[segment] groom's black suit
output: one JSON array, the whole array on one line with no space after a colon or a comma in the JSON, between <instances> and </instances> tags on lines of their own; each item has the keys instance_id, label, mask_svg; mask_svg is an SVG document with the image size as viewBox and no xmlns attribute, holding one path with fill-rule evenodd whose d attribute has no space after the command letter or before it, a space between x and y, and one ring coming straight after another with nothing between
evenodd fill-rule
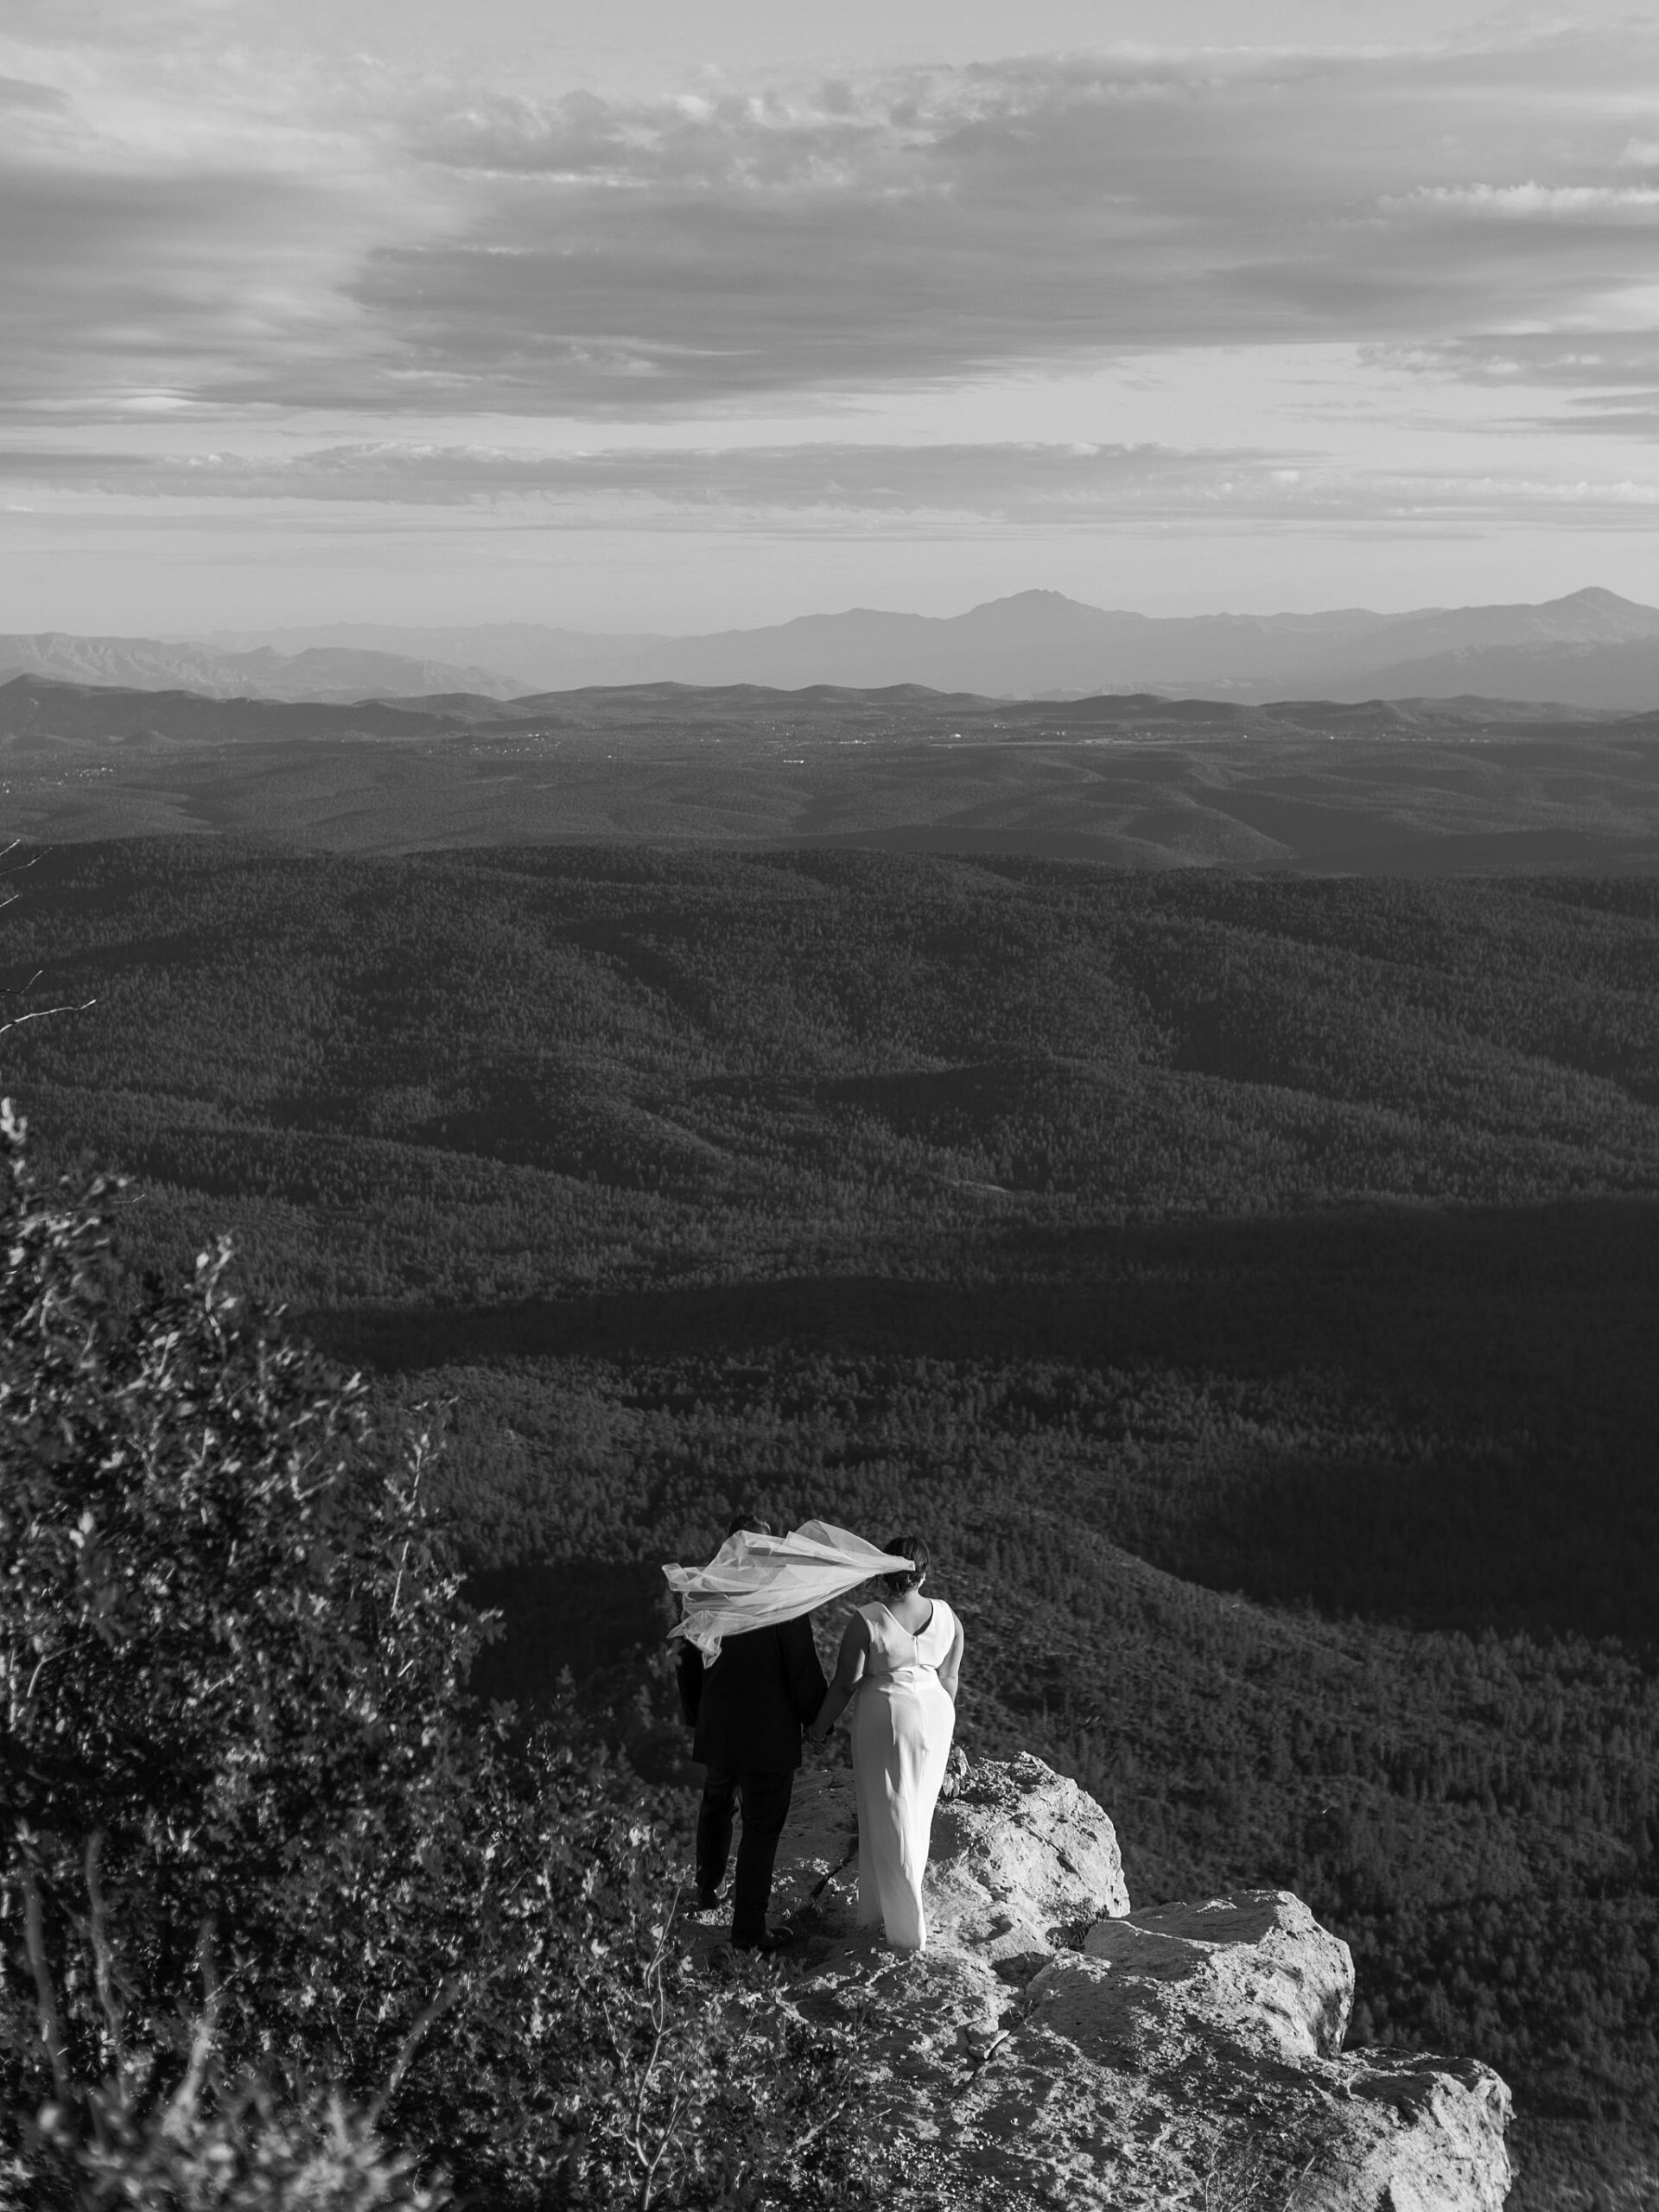
<instances>
[{"instance_id":1,"label":"groom's black suit","mask_svg":"<svg viewBox=\"0 0 1659 2212\"><path fill-rule=\"evenodd\" d=\"M682 1643L677 1664L683 1717L694 1729L693 1756L708 1768L696 1839L699 1889L712 1892L723 1877L730 1851L734 1801L741 1801L742 1828L733 1889L733 1941L751 1946L763 1938L777 1844L789 1809L794 1775L802 1762L802 1731L815 1719L827 1688L806 1618L726 1637L717 1661L707 1669L696 1648Z\"/></svg>"}]
</instances>

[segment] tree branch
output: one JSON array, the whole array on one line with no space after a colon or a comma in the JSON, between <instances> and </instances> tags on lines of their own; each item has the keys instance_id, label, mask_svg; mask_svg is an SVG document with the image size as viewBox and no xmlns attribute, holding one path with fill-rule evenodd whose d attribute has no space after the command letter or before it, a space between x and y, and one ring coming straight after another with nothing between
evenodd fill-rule
<instances>
[{"instance_id":1,"label":"tree branch","mask_svg":"<svg viewBox=\"0 0 1659 2212\"><path fill-rule=\"evenodd\" d=\"M105 1834L99 1828L88 1836L85 1855L85 1875L89 1903L89 1931L94 1961L96 1987L117 2065L124 2067L124 2013L116 1988L112 1951L109 1938L107 1910L99 1872Z\"/></svg>"},{"instance_id":2,"label":"tree branch","mask_svg":"<svg viewBox=\"0 0 1659 2212\"><path fill-rule=\"evenodd\" d=\"M86 1011L99 1003L94 997L76 1005L66 1003L17 1015L0 1025L0 1037L28 1022L63 1014Z\"/></svg>"},{"instance_id":3,"label":"tree branch","mask_svg":"<svg viewBox=\"0 0 1659 2212\"><path fill-rule=\"evenodd\" d=\"M659 2131L654 2152L648 2158L645 2142L645 2108L667 2032L667 2003L661 1964L684 1885L682 1880L676 1887L646 1970L652 2038L634 2099L630 2145L645 2171L640 2185L639 2212L649 2212L657 2173L678 2130L686 2100L683 2093L676 2095Z\"/></svg>"},{"instance_id":4,"label":"tree branch","mask_svg":"<svg viewBox=\"0 0 1659 2212\"><path fill-rule=\"evenodd\" d=\"M71 2084L63 2044L61 2024L45 1948L41 1895L34 1868L25 1866L22 1876L24 1901L25 1943L35 1981L41 2033L48 2051L56 2094L60 2103L68 2104L71 2097Z\"/></svg>"},{"instance_id":5,"label":"tree branch","mask_svg":"<svg viewBox=\"0 0 1659 2212\"><path fill-rule=\"evenodd\" d=\"M197 2017L188 2071L169 2104L162 2132L170 2135L181 2133L194 2115L216 2036L223 1992L218 1976L213 1942L213 1920L211 1915L203 1917L199 1929L197 1953L205 1993L205 2004Z\"/></svg>"},{"instance_id":6,"label":"tree branch","mask_svg":"<svg viewBox=\"0 0 1659 2212\"><path fill-rule=\"evenodd\" d=\"M369 2107L370 2120L376 2123L404 2078L425 2037L465 1986L466 1975L459 1971L445 1975L435 1997L418 2017L404 2040L385 2082Z\"/></svg>"}]
</instances>

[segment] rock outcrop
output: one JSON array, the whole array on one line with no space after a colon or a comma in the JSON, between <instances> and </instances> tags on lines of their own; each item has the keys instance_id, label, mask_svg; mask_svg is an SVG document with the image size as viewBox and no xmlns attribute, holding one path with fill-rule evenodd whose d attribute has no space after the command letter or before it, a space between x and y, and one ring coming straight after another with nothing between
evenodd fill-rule
<instances>
[{"instance_id":1,"label":"rock outcrop","mask_svg":"<svg viewBox=\"0 0 1659 2212\"><path fill-rule=\"evenodd\" d=\"M959 1796L938 1808L927 1889L931 1943L919 1957L896 1955L855 1924L856 1840L850 1777L836 1770L804 1772L779 1864L774 1910L794 1916L803 1939L781 1967L788 1993L804 2018L852 2021L875 2072L880 2124L905 2145L912 2179L928 2182L940 2209L1052 2207L1094 2212L1498 2212L1509 2190L1507 2087L1480 2063L1390 2050L1342 2050L1354 1988L1351 1955L1294 1895L1268 1889L1136 1911L1130 1908L1111 1821L1078 1787L1031 1757L976 1767ZM720 1938L711 1924L698 1940L711 1953Z\"/></svg>"}]
</instances>

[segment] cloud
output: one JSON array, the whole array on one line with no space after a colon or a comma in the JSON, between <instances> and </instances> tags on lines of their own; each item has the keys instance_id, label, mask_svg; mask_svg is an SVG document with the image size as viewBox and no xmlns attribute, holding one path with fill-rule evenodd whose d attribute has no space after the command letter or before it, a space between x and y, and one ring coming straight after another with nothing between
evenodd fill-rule
<instances>
[{"instance_id":1,"label":"cloud","mask_svg":"<svg viewBox=\"0 0 1659 2212\"><path fill-rule=\"evenodd\" d=\"M1000 518L1095 516L1122 505L1203 505L1285 467L1284 457L1236 450L1178 451L1159 447L1004 442L917 445L817 444L728 448L637 447L551 455L499 448L376 442L328 447L297 455L263 460L225 453L157 457L134 451L0 451L0 480L107 493L179 499L281 499L437 507L510 502L555 506L625 501L696 512L907 514L921 511Z\"/></svg>"},{"instance_id":2,"label":"cloud","mask_svg":"<svg viewBox=\"0 0 1659 2212\"><path fill-rule=\"evenodd\" d=\"M414 136L423 161L451 172L480 211L473 227L444 241L374 256L356 295L426 373L488 393L493 404L601 411L747 401L760 392L931 382L1152 348L1347 340L1436 340L1591 316L1635 285L1630 226L1651 219L1652 200L1630 176L1629 48L1561 36L1497 50L1412 55L1039 59L803 90L627 106L585 97L550 106L499 96L433 116Z\"/></svg>"},{"instance_id":3,"label":"cloud","mask_svg":"<svg viewBox=\"0 0 1659 2212\"><path fill-rule=\"evenodd\" d=\"M551 455L475 445L448 446L385 441L335 446L273 460L219 453L159 458L134 451L0 452L0 482L172 502L292 501L435 511L486 507L549 525L762 527L782 534L863 528L969 529L988 523L1058 530L1165 524L1223 532L1261 524L1421 531L1545 518L1586 528L1651 529L1659 504L1659 480L1548 478L1516 472L1368 469L1315 454L1252 450L1029 442L628 448Z\"/></svg>"},{"instance_id":4,"label":"cloud","mask_svg":"<svg viewBox=\"0 0 1659 2212\"><path fill-rule=\"evenodd\" d=\"M1510 391L1519 399L1547 391L1561 402L1552 413L1492 425L1497 431L1618 436L1649 442L1659 423L1659 330L1591 328L1563 332L1522 332L1501 336L1453 338L1412 346L1382 346L1367 349L1366 359L1376 366L1405 371L1423 378Z\"/></svg>"},{"instance_id":5,"label":"cloud","mask_svg":"<svg viewBox=\"0 0 1659 2212\"><path fill-rule=\"evenodd\" d=\"M1478 185L1421 187L1405 195L1386 196L1377 204L1387 213L1453 213L1510 219L1535 217L1633 216L1651 222L1659 210L1659 189L1648 187L1583 185L1546 186L1531 181L1516 186Z\"/></svg>"},{"instance_id":6,"label":"cloud","mask_svg":"<svg viewBox=\"0 0 1659 2212\"><path fill-rule=\"evenodd\" d=\"M186 47L110 67L92 52L57 55L60 83L36 81L53 55L35 52L35 77L0 79L0 294L6 301L5 344L0 347L0 412L104 419L168 408L210 413L270 403L273 392L304 405L308 385L320 394L361 390L366 365L385 346L348 296L352 279L376 249L441 232L452 217L369 127L360 96L344 119L306 73L264 73L254 56L233 53L209 60Z\"/></svg>"},{"instance_id":7,"label":"cloud","mask_svg":"<svg viewBox=\"0 0 1659 2212\"><path fill-rule=\"evenodd\" d=\"M1453 375L1508 334L1648 327L1644 232L1659 217L1659 193L1631 176L1645 158L1638 88L1659 63L1659 31L1636 25L1407 53L1052 56L645 101L531 99L499 86L442 86L367 68L257 84L246 57L227 58L216 96L201 47L122 103L105 82L0 142L0 280L11 316L0 407L111 417L136 406L629 416L752 407L763 394L823 397L1065 366L1148 350L1340 340L1391 346Z\"/></svg>"},{"instance_id":8,"label":"cloud","mask_svg":"<svg viewBox=\"0 0 1659 2212\"><path fill-rule=\"evenodd\" d=\"M59 114L66 111L68 104L63 92L56 87L0 74L0 111Z\"/></svg>"}]
</instances>

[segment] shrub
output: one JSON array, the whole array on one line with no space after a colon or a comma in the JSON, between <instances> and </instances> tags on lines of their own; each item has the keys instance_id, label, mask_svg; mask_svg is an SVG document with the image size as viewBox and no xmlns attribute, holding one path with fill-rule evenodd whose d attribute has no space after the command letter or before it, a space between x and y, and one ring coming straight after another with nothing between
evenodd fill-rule
<instances>
[{"instance_id":1,"label":"shrub","mask_svg":"<svg viewBox=\"0 0 1659 2212\"><path fill-rule=\"evenodd\" d=\"M38 2212L46 2202L98 2212L441 2212L454 2201L445 2183L420 2181L410 2158L387 2151L367 2117L327 2094L284 2109L258 2084L212 2100L173 2101L142 2117L132 2105L130 2082L107 2084L77 2113L50 2106L22 2132L29 2155L0 2170L0 2209L12 2212Z\"/></svg>"},{"instance_id":2,"label":"shrub","mask_svg":"<svg viewBox=\"0 0 1659 2212\"><path fill-rule=\"evenodd\" d=\"M0 2082L15 2171L75 2202L255 2207L282 2200L276 2177L313 2160L318 2207L424 2202L440 2169L498 2202L724 2205L845 2201L860 2170L848 2055L830 2036L807 2033L761 1976L717 1986L695 1975L676 1936L671 1836L637 1783L574 1741L518 1734L507 1709L474 1710L465 1681L489 1624L464 1601L457 1552L420 1499L430 1438L380 1433L364 1387L245 1313L228 1287L226 1249L204 1254L183 1287L134 1285L111 1254L108 1183L42 1191L29 1172L22 1122L0 1106L5 1185L0 1239L0 1695L5 1699L5 1810L0 1830Z\"/></svg>"}]
</instances>

